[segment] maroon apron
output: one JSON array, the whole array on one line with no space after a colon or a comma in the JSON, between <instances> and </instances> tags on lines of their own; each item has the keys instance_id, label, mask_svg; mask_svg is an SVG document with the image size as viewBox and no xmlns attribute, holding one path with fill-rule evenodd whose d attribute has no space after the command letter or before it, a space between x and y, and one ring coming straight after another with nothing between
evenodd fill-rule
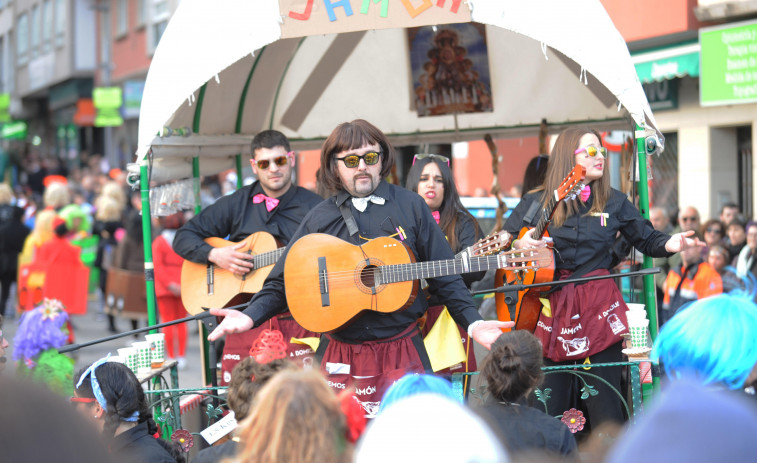
<instances>
[{"instance_id":1,"label":"maroon apron","mask_svg":"<svg viewBox=\"0 0 757 463\"><path fill-rule=\"evenodd\" d=\"M628 332L626 315L627 307L615 282L609 279L591 281L578 286L572 284L566 285L549 295L552 317L548 317L541 312L534 334L542 343L544 356L556 362L584 359L622 340L622 334ZM598 269L584 276L608 275L609 271L605 269ZM559 280L568 279L573 272L563 270L559 271Z\"/></svg>"},{"instance_id":2,"label":"maroon apron","mask_svg":"<svg viewBox=\"0 0 757 463\"><path fill-rule=\"evenodd\" d=\"M227 334L222 357L222 374L220 385L225 386L230 382L232 369L242 360L247 357L254 341L259 337L263 330L269 329L281 331L284 339L287 344L287 358L300 367L312 367L313 363L314 352L309 346L302 344L294 344L290 342L292 337L296 338L319 337L320 334L308 331L295 322L289 312L274 317L260 326L242 333L235 333Z\"/></svg>"},{"instance_id":3,"label":"maroon apron","mask_svg":"<svg viewBox=\"0 0 757 463\"><path fill-rule=\"evenodd\" d=\"M418 326L415 323L397 335L387 339L368 341L354 344L338 340L334 336L326 334L322 336L316 357L320 359L320 369L331 388L338 392L350 387L354 387L357 400L365 411L367 417L374 417L378 411L383 394L391 385L407 373L431 373L431 367Z\"/></svg>"}]
</instances>

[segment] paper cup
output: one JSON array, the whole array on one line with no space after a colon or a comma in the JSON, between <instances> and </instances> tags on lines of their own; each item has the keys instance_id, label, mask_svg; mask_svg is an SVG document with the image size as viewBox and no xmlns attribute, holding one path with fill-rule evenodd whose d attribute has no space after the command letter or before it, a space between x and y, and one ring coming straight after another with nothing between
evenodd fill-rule
<instances>
[{"instance_id":1,"label":"paper cup","mask_svg":"<svg viewBox=\"0 0 757 463\"><path fill-rule=\"evenodd\" d=\"M147 334L145 337L146 341L151 344L151 368L158 368L162 367L165 361L165 337L164 333L158 333L156 334Z\"/></svg>"},{"instance_id":2,"label":"paper cup","mask_svg":"<svg viewBox=\"0 0 757 463\"><path fill-rule=\"evenodd\" d=\"M630 310L626 312L628 323L631 324L635 323L638 324L643 323L643 320L646 320L646 312L635 310Z\"/></svg>"},{"instance_id":3,"label":"paper cup","mask_svg":"<svg viewBox=\"0 0 757 463\"><path fill-rule=\"evenodd\" d=\"M119 356L124 360L123 363L136 374L137 368L137 350L132 347L125 348L121 348L117 350Z\"/></svg>"},{"instance_id":4,"label":"paper cup","mask_svg":"<svg viewBox=\"0 0 757 463\"><path fill-rule=\"evenodd\" d=\"M132 342L132 347L136 349L137 353L137 367L136 374L141 375L149 374L152 370L151 365L151 346L149 342Z\"/></svg>"},{"instance_id":5,"label":"paper cup","mask_svg":"<svg viewBox=\"0 0 757 463\"><path fill-rule=\"evenodd\" d=\"M629 330L631 334L632 347L638 349L642 349L647 347L647 330L649 323L649 319L645 319L640 322L631 322L629 319Z\"/></svg>"},{"instance_id":6,"label":"paper cup","mask_svg":"<svg viewBox=\"0 0 757 463\"><path fill-rule=\"evenodd\" d=\"M628 306L629 311L637 311L646 313L646 308L645 304L635 303L627 303L627 308Z\"/></svg>"}]
</instances>

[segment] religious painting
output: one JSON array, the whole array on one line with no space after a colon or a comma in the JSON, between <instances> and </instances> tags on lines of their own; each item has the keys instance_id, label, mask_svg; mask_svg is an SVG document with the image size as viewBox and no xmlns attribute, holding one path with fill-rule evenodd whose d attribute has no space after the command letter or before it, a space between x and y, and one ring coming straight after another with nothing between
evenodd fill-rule
<instances>
[{"instance_id":1,"label":"religious painting","mask_svg":"<svg viewBox=\"0 0 757 463\"><path fill-rule=\"evenodd\" d=\"M413 84L413 93L418 117L464 113L493 112L493 108L491 92L490 75L485 28L483 24L467 23L407 28Z\"/></svg>"}]
</instances>

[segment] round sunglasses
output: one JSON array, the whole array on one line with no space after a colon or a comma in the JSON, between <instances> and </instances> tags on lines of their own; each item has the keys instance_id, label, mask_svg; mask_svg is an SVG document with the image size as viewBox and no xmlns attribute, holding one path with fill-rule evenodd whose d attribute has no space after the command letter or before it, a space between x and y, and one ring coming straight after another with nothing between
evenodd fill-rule
<instances>
[{"instance_id":1,"label":"round sunglasses","mask_svg":"<svg viewBox=\"0 0 757 463\"><path fill-rule=\"evenodd\" d=\"M372 151L362 154L364 155L349 155L342 158L335 158L336 161L343 161L347 168L355 168L359 166L360 160L364 160L366 165L374 165L378 163L380 158L380 153Z\"/></svg>"}]
</instances>

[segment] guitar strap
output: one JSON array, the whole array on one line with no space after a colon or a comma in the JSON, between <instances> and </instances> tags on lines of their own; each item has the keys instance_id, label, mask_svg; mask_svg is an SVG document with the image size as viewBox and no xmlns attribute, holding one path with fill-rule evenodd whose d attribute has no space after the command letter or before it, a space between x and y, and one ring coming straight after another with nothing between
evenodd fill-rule
<instances>
[{"instance_id":1,"label":"guitar strap","mask_svg":"<svg viewBox=\"0 0 757 463\"><path fill-rule=\"evenodd\" d=\"M533 222L534 219L541 206L541 201L533 201L529 207L523 219L523 223L527 224L530 226L536 225Z\"/></svg>"},{"instance_id":2,"label":"guitar strap","mask_svg":"<svg viewBox=\"0 0 757 463\"><path fill-rule=\"evenodd\" d=\"M339 207L341 213L346 225L347 225L348 231L351 237L354 237L359 231L358 227L346 201L344 201Z\"/></svg>"}]
</instances>

